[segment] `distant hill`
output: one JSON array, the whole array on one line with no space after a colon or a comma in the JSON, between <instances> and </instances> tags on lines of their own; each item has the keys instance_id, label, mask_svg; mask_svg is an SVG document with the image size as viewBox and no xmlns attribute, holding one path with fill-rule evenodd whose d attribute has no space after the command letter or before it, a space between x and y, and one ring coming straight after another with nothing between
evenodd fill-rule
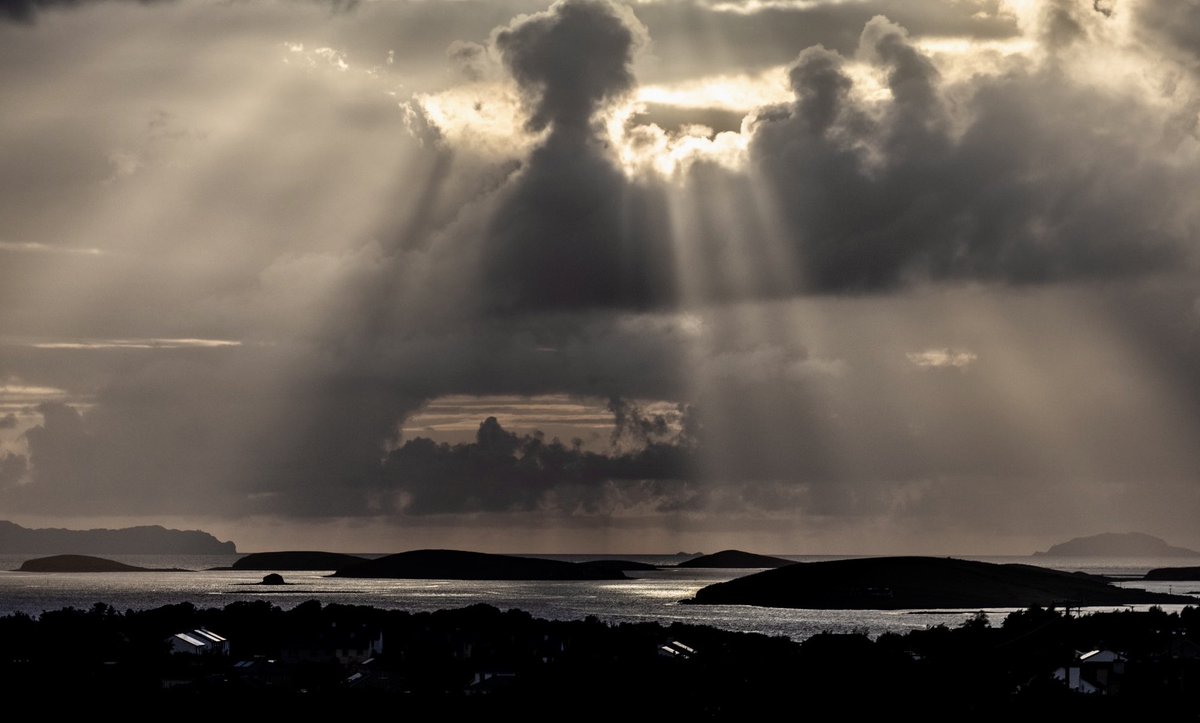
<instances>
[{"instance_id":1,"label":"distant hill","mask_svg":"<svg viewBox=\"0 0 1200 723\"><path fill-rule=\"evenodd\" d=\"M627 579L621 571L561 561L452 550L416 550L388 556L336 571L335 577L430 579L488 580L596 580Z\"/></svg>"},{"instance_id":2,"label":"distant hill","mask_svg":"<svg viewBox=\"0 0 1200 723\"><path fill-rule=\"evenodd\" d=\"M819 609L925 609L1005 607L1109 605L1194 602L1194 598L1154 593L1111 585L1102 579L1081 573L1069 573L1028 565L988 563L935 557L885 557L794 564L701 588L689 604L740 604L775 607Z\"/></svg>"},{"instance_id":3,"label":"distant hill","mask_svg":"<svg viewBox=\"0 0 1200 723\"><path fill-rule=\"evenodd\" d=\"M168 570L157 569L134 566L103 558L84 555L77 555L65 554L28 560L22 564L18 571L25 572L91 573L98 572L136 572L179 571L174 569Z\"/></svg>"},{"instance_id":4,"label":"distant hill","mask_svg":"<svg viewBox=\"0 0 1200 723\"><path fill-rule=\"evenodd\" d=\"M1174 567L1158 568L1148 571L1144 578L1145 580L1162 581L1200 581L1200 567Z\"/></svg>"},{"instance_id":5,"label":"distant hill","mask_svg":"<svg viewBox=\"0 0 1200 723\"><path fill-rule=\"evenodd\" d=\"M258 571L273 570L297 571L306 570L338 570L364 562L368 559L352 555L320 551L278 551L274 552L252 553L236 561L229 569Z\"/></svg>"},{"instance_id":6,"label":"distant hill","mask_svg":"<svg viewBox=\"0 0 1200 723\"><path fill-rule=\"evenodd\" d=\"M1200 556L1200 552L1184 548L1171 546L1161 539L1144 533L1130 532L1128 533L1104 533L1086 537L1075 538L1066 542L1054 545L1044 552L1034 552L1035 556L1117 557L1156 557L1179 556Z\"/></svg>"},{"instance_id":7,"label":"distant hill","mask_svg":"<svg viewBox=\"0 0 1200 723\"><path fill-rule=\"evenodd\" d=\"M168 529L158 526L143 526L119 529L68 530L55 528L31 529L6 521L0 521L0 554L19 553L44 554L85 552L91 554L233 554L237 552L234 542L222 542L212 535L202 531L184 531Z\"/></svg>"},{"instance_id":8,"label":"distant hill","mask_svg":"<svg viewBox=\"0 0 1200 723\"><path fill-rule=\"evenodd\" d=\"M690 568L777 568L782 566L795 564L796 561L737 550L725 550L713 554L705 555L679 563L677 567Z\"/></svg>"}]
</instances>

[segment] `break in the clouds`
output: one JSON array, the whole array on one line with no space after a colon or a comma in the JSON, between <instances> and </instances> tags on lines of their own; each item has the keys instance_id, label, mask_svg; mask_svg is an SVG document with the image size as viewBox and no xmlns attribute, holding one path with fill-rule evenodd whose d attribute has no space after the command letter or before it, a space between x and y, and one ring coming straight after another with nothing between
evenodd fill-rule
<instances>
[{"instance_id":1,"label":"break in the clouds","mask_svg":"<svg viewBox=\"0 0 1200 723\"><path fill-rule=\"evenodd\" d=\"M799 551L947 550L1010 551L1100 529L1142 529L1194 547L1200 403L1196 185L1200 180L1200 65L1192 4L1144 0L751 2L661 1L256 3L17 0L0 4L0 159L0 512L27 520L183 520L263 548L319 525L357 549L439 544L629 550L740 546Z\"/></svg>"}]
</instances>

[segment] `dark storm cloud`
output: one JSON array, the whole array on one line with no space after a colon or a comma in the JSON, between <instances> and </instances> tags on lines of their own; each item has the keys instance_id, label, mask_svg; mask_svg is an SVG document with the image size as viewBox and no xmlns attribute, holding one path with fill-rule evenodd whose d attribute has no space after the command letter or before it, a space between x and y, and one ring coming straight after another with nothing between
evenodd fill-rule
<instances>
[{"instance_id":1,"label":"dark storm cloud","mask_svg":"<svg viewBox=\"0 0 1200 723\"><path fill-rule=\"evenodd\" d=\"M498 32L494 40L506 66L521 89L529 111L528 126L536 132L552 125L555 133L589 132L595 113L602 105L626 94L635 86L630 66L633 52L643 41L644 30L631 12L604 0L575 0L557 4L551 10L518 21Z\"/></svg>"},{"instance_id":2,"label":"dark storm cloud","mask_svg":"<svg viewBox=\"0 0 1200 723\"><path fill-rule=\"evenodd\" d=\"M547 442L540 432L520 436L503 429L493 416L481 422L474 444L438 444L427 438L417 437L387 455L381 473L387 490L398 497L405 513L417 515L472 512L518 512L539 511L555 514L612 512L613 496L632 494L670 504L674 490L685 486L694 473L694 461L688 444L652 442L642 444L633 452L605 454L584 451L574 444L569 446L556 439ZM640 416L633 408L628 412Z\"/></svg>"},{"instance_id":3,"label":"dark storm cloud","mask_svg":"<svg viewBox=\"0 0 1200 723\"><path fill-rule=\"evenodd\" d=\"M1186 228L1163 220L1193 213L1175 189L1195 180L1195 171L1146 154L1147 138L1124 129L1159 125L1157 113L1110 92L1073 84L1054 66L1024 67L951 85L901 26L877 16L861 30L856 56L881 71L891 96L882 106L857 95L841 54L818 45L803 51L788 73L795 103L759 110L752 130L751 163L778 213L793 269L765 265L739 286L730 286L728 268L737 256L766 259L758 208L744 179L735 172L697 166L686 180L702 207L740 196L722 222L702 224L688 241L698 248L696 268L681 268L670 244L663 189L627 178L590 123L608 99L630 89L629 65L638 30L608 5L567 3L497 35L506 60L528 101L531 128L551 130L498 204L485 248L484 289L492 308L507 311L568 307L658 308L678 302L680 273L704 277L703 295L711 300L831 292L876 292L935 280L985 280L1019 284L1130 276L1171 268L1192 254ZM1056 49L1083 34L1074 5L1058 4L1047 9L1043 43ZM591 75L572 70L570 48L590 47ZM540 75L537 68L566 69L569 73ZM590 22L571 22L578 13Z\"/></svg>"},{"instance_id":4,"label":"dark storm cloud","mask_svg":"<svg viewBox=\"0 0 1200 723\"><path fill-rule=\"evenodd\" d=\"M765 173L797 253L800 287L816 291L872 291L930 279L988 279L1022 284L1077 278L1117 277L1166 269L1188 257L1191 251L1187 234L1162 222L1189 209L1175 191L1194 173L1145 156L1145 137L1124 129L1156 124L1155 115L1108 93L1070 85L1055 70L1016 70L998 77L973 80L963 107L967 121L964 131L955 130L939 73L897 25L878 17L865 27L859 54L883 70L893 99L877 117L847 94L853 84L838 55L818 48L805 51L790 72L796 103L760 113L752 145L753 163Z\"/></svg>"},{"instance_id":5,"label":"dark storm cloud","mask_svg":"<svg viewBox=\"0 0 1200 723\"><path fill-rule=\"evenodd\" d=\"M573 307L662 304L674 294L667 280L670 262L662 196L649 189L635 187L616 166L594 117L604 105L629 92L635 84L630 67L634 50L642 43L644 30L628 10L603 0L578 0L555 5L548 11L520 20L497 33L495 42L519 87L529 112L527 123L532 130L549 129L545 141L533 151L521 173L505 192L489 224L483 272L489 306L502 312Z\"/></svg>"}]
</instances>

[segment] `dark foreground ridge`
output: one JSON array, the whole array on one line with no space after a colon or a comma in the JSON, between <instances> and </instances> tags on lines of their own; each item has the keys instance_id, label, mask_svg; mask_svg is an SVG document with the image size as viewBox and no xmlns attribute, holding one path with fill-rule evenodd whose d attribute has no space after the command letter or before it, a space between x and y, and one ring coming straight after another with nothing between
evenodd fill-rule
<instances>
[{"instance_id":1,"label":"dark foreground ridge","mask_svg":"<svg viewBox=\"0 0 1200 723\"><path fill-rule=\"evenodd\" d=\"M129 565L108 559L84 555L68 555L51 556L29 560L23 563L17 571L24 572L92 573L97 572L171 572L182 571L178 569L147 568Z\"/></svg>"},{"instance_id":2,"label":"dark foreground ridge","mask_svg":"<svg viewBox=\"0 0 1200 723\"><path fill-rule=\"evenodd\" d=\"M598 580L627 579L623 572L589 565L552 560L453 550L415 550L372 560L334 572L336 577L479 580Z\"/></svg>"},{"instance_id":3,"label":"dark foreground ridge","mask_svg":"<svg viewBox=\"0 0 1200 723\"><path fill-rule=\"evenodd\" d=\"M679 563L677 567L690 568L776 568L796 563L792 560L758 554L732 549L698 557Z\"/></svg>"},{"instance_id":4,"label":"dark foreground ridge","mask_svg":"<svg viewBox=\"0 0 1200 723\"><path fill-rule=\"evenodd\" d=\"M1200 610L1099 613L1081 616L1036 607L1010 614L997 626L979 612L955 627L939 626L871 639L861 634L818 634L802 642L678 623L606 623L600 620L546 621L517 610L502 611L486 605L424 613L306 602L287 611L258 599L202 610L189 603L122 613L107 605L0 617L0 685L13 699L94 705L96 700L118 700L123 710L197 710L241 718L246 712L296 715L297 720L396 711L418 719L537 720L774 720L833 711L850 720L898 720L914 712L921 721L1060 720L1195 720L1200 701Z\"/></svg>"},{"instance_id":5,"label":"dark foreground ridge","mask_svg":"<svg viewBox=\"0 0 1200 723\"><path fill-rule=\"evenodd\" d=\"M929 609L999 607L1026 607L1034 605L1086 606L1171 603L1194 603L1196 599L1114 586L1099 578L1081 573L1068 573L1029 565L992 563L933 557L885 557L796 564L701 588L689 604L741 604L774 607L822 609Z\"/></svg>"},{"instance_id":6,"label":"dark foreground ridge","mask_svg":"<svg viewBox=\"0 0 1200 723\"><path fill-rule=\"evenodd\" d=\"M1034 556L1125 557L1200 557L1200 552L1185 548L1172 546L1160 538L1137 532L1127 533L1103 533L1091 536L1075 538L1066 542L1054 545L1044 552L1035 552Z\"/></svg>"},{"instance_id":7,"label":"dark foreground ridge","mask_svg":"<svg viewBox=\"0 0 1200 723\"><path fill-rule=\"evenodd\" d=\"M230 569L259 571L276 570L293 571L338 570L364 562L368 559L347 554L318 551L275 551L249 554L235 562Z\"/></svg>"},{"instance_id":8,"label":"dark foreground ridge","mask_svg":"<svg viewBox=\"0 0 1200 723\"><path fill-rule=\"evenodd\" d=\"M41 554L86 552L90 554L235 554L237 550L233 542L222 542L209 533L196 530L186 531L167 529L160 526L145 526L117 529L70 530L57 528L29 529L11 522L0 520L0 554L25 553Z\"/></svg>"},{"instance_id":9,"label":"dark foreground ridge","mask_svg":"<svg viewBox=\"0 0 1200 723\"><path fill-rule=\"evenodd\" d=\"M1200 581L1200 567L1178 567L1156 568L1149 571L1144 578L1145 580L1160 581Z\"/></svg>"}]
</instances>

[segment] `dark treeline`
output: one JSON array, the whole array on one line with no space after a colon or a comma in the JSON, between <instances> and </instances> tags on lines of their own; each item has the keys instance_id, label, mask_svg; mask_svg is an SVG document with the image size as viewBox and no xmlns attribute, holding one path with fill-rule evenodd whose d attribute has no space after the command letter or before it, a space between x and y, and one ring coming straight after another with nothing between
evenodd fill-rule
<instances>
[{"instance_id":1,"label":"dark treeline","mask_svg":"<svg viewBox=\"0 0 1200 723\"><path fill-rule=\"evenodd\" d=\"M798 714L839 707L848 715L919 712L927 719L995 719L1036 712L1041 720L1055 713L1106 717L1149 712L1179 712L1183 720L1196 720L1200 702L1200 610L1099 613L1075 616L1053 609L1030 608L994 625L981 613L954 628L943 626L871 639L864 634L821 634L801 642L677 623L606 624L596 619L547 622L515 609L505 612L483 605L428 614L306 602L288 611L259 600L205 610L186 604L122 613L106 605L0 618L0 691L9 696L118 696L127 706L199 699L283 710L313 710L312 706L392 705L396 711L519 712L527 718L633 713L711 718L746 718L788 709ZM1055 678L1055 670L1069 668L1082 650L1118 651L1123 662L1103 694L1077 694ZM200 628L218 633L230 641L227 653L188 654L171 651L171 635Z\"/></svg>"}]
</instances>

